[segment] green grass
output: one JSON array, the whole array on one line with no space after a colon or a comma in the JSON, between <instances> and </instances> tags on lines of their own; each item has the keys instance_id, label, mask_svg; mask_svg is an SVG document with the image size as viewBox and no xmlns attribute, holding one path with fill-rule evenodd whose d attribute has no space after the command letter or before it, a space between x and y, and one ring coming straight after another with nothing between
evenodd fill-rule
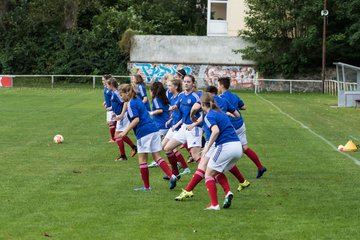
<instances>
[{"instance_id":1,"label":"green grass","mask_svg":"<svg viewBox=\"0 0 360 240\"><path fill-rule=\"evenodd\" d=\"M359 235L360 167L347 157L334 151L329 145L300 125L282 114L275 108L252 93L239 93L249 108L243 112L246 123L249 146L257 152L263 163L268 169L263 178L255 180L256 168L245 155L238 163L239 168L251 183L249 188L240 193L236 192L232 207L218 212L202 211L209 200L203 181L195 190L194 198L183 203L172 200L188 182L192 176L184 176L174 191L168 190L168 183L162 180L163 173L158 169L150 169L151 192L133 192L133 188L141 186L137 159L132 158L125 162L114 162L117 155L117 145L107 143L109 136L105 121L105 113L102 107L102 89L50 89L14 88L0 90L0 239L46 239L48 234L52 239L356 239ZM358 145L360 138L360 109L342 109L330 107L336 104L336 97L317 94L299 94L268 93L259 95L270 101L336 146L345 143L352 138ZM65 137L65 144L57 145L52 142L53 136L59 133ZM233 192L238 187L235 178L228 176ZM349 154L360 161L360 151ZM219 199L224 196L218 187ZM193 171L197 168L193 163L190 167Z\"/></svg>"}]
</instances>

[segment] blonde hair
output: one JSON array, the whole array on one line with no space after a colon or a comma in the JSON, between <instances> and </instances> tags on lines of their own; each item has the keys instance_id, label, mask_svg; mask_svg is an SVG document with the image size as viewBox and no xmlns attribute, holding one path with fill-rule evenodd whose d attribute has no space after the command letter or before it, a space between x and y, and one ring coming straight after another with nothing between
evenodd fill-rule
<instances>
[{"instance_id":1,"label":"blonde hair","mask_svg":"<svg viewBox=\"0 0 360 240\"><path fill-rule=\"evenodd\" d=\"M212 94L208 92L204 92L201 98L201 102L208 106L209 107L214 110L216 110L220 111L220 110L217 105Z\"/></svg>"},{"instance_id":2,"label":"blonde hair","mask_svg":"<svg viewBox=\"0 0 360 240\"><path fill-rule=\"evenodd\" d=\"M120 93L127 93L131 92L130 93L131 98L134 98L136 96L137 92L133 85L129 84L121 84L118 89Z\"/></svg>"}]
</instances>

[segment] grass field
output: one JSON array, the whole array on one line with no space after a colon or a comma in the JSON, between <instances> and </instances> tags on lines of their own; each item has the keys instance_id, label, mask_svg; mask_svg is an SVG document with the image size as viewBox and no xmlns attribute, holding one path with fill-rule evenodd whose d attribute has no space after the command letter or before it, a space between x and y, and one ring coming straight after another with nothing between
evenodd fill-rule
<instances>
[{"instance_id":1,"label":"grass field","mask_svg":"<svg viewBox=\"0 0 360 240\"><path fill-rule=\"evenodd\" d=\"M173 200L192 177L188 174L180 180L176 189L172 191L168 189L168 183L161 179L163 175L160 169L150 169L151 192L134 192L133 188L142 186L136 157L124 162L115 162L118 153L116 145L107 143L109 136L105 123L105 115L102 105L102 91L86 89L58 89L13 88L0 90L0 239L220 239L358 239L360 234L359 222L360 210L360 166L355 163L360 161L360 151L344 155L334 150L333 146L343 145L351 138L356 144L360 144L360 109L349 108L345 109L334 108L337 102L336 97L317 94L302 94L264 93L257 96L252 93L239 93L249 109L243 113L246 124L249 146L257 152L261 160L268 170L261 179L255 179L256 166L245 155L238 163L239 168L251 183L250 187L239 193L235 191L238 185L232 176L227 175L235 196L231 208L218 211L203 211L209 200L203 181L195 190L194 198L184 202L177 202ZM59 133L65 137L65 142L59 146L52 142L53 136ZM218 187L219 199L224 196ZM193 164L189 167L194 171L197 167Z\"/></svg>"}]
</instances>

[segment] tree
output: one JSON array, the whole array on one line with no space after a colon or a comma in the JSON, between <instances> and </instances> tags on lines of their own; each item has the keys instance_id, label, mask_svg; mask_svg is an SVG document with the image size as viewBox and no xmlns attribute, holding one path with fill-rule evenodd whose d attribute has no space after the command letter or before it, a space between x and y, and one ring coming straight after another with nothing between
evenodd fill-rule
<instances>
[{"instance_id":1,"label":"tree","mask_svg":"<svg viewBox=\"0 0 360 240\"><path fill-rule=\"evenodd\" d=\"M255 45L239 51L244 54L244 57L255 61L259 71L267 75L271 75L277 73L281 73L287 77L291 76L296 73L301 73L314 71L318 71L321 65L322 33L322 19L320 12L323 8L323 1L299 0L270 0L266 1L258 0L247 0L249 11L245 21L247 26L247 30L241 31L239 35ZM328 17L327 36L327 65L331 65L335 61L340 61L350 62L356 64L360 63L356 53L360 51L360 21L357 14L360 9L360 0L354 0L338 1L332 0L328 0L328 9L330 13Z\"/></svg>"}]
</instances>

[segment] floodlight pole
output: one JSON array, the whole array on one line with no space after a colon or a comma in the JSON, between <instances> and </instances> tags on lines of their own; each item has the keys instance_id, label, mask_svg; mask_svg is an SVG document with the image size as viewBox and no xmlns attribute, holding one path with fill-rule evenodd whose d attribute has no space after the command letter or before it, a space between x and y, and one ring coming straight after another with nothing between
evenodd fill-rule
<instances>
[{"instance_id":1,"label":"floodlight pole","mask_svg":"<svg viewBox=\"0 0 360 240\"><path fill-rule=\"evenodd\" d=\"M322 92L325 93L325 75L326 57L326 26L328 13L327 6L327 0L324 0L324 8L321 12L321 16L323 16L323 33L322 50L322 88Z\"/></svg>"}]
</instances>

